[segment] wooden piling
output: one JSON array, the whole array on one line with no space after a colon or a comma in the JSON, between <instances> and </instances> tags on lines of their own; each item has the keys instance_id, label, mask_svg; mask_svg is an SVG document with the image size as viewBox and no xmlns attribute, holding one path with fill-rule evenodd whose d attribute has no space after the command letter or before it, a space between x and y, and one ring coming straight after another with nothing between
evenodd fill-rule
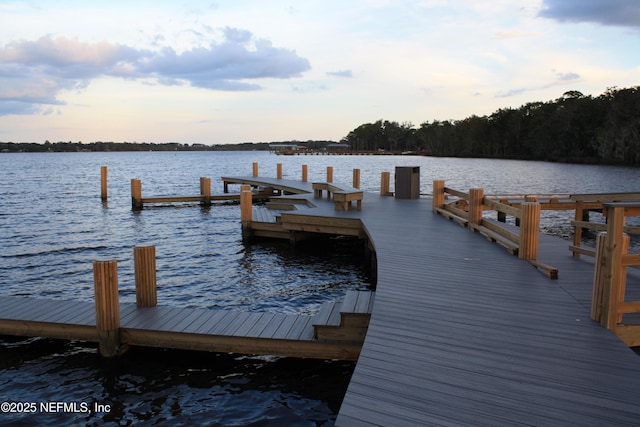
<instances>
[{"instance_id":1,"label":"wooden piling","mask_svg":"<svg viewBox=\"0 0 640 427\"><path fill-rule=\"evenodd\" d=\"M157 291L156 268L156 250L155 246L136 246L134 249L134 262L135 278L136 300L138 307L153 307L157 305Z\"/></svg>"},{"instance_id":2,"label":"wooden piling","mask_svg":"<svg viewBox=\"0 0 640 427\"><path fill-rule=\"evenodd\" d=\"M253 176L256 177L258 176L258 164L257 162L253 162L252 166L253 168Z\"/></svg>"},{"instance_id":3,"label":"wooden piling","mask_svg":"<svg viewBox=\"0 0 640 427\"><path fill-rule=\"evenodd\" d=\"M353 171L353 184L352 186L357 189L360 189L360 169L354 168Z\"/></svg>"},{"instance_id":4,"label":"wooden piling","mask_svg":"<svg viewBox=\"0 0 640 427\"><path fill-rule=\"evenodd\" d=\"M539 241L540 204L537 202L524 202L521 206L521 216L519 253L518 251L519 258L526 260L537 260Z\"/></svg>"},{"instance_id":5,"label":"wooden piling","mask_svg":"<svg viewBox=\"0 0 640 427\"><path fill-rule=\"evenodd\" d=\"M444 208L445 196L445 180L433 180L433 189L432 209L434 213L437 208L441 209Z\"/></svg>"},{"instance_id":6,"label":"wooden piling","mask_svg":"<svg viewBox=\"0 0 640 427\"><path fill-rule=\"evenodd\" d=\"M483 204L484 192L482 188L473 188L469 190L469 209L468 213L469 217L468 219L470 224L480 225L482 224Z\"/></svg>"},{"instance_id":7,"label":"wooden piling","mask_svg":"<svg viewBox=\"0 0 640 427\"><path fill-rule=\"evenodd\" d=\"M390 191L390 172L382 172L381 175L381 180L380 195L383 196L388 196L392 195Z\"/></svg>"},{"instance_id":8,"label":"wooden piling","mask_svg":"<svg viewBox=\"0 0 640 427\"><path fill-rule=\"evenodd\" d=\"M247 241L251 238L252 234L251 228L252 214L252 196L251 187L247 185L241 185L241 196L240 200L241 208L241 214L242 232L243 240Z\"/></svg>"},{"instance_id":9,"label":"wooden piling","mask_svg":"<svg viewBox=\"0 0 640 427\"><path fill-rule=\"evenodd\" d=\"M327 183L332 183L333 181L333 167L329 166L328 165L326 172L327 170L327 180L326 178Z\"/></svg>"},{"instance_id":10,"label":"wooden piling","mask_svg":"<svg viewBox=\"0 0 640 427\"><path fill-rule=\"evenodd\" d=\"M278 163L277 166L277 179L282 179L283 175L283 168L282 163Z\"/></svg>"},{"instance_id":11,"label":"wooden piling","mask_svg":"<svg viewBox=\"0 0 640 427\"><path fill-rule=\"evenodd\" d=\"M207 177L200 177L200 193L203 197L203 203L206 207L211 205L211 179Z\"/></svg>"},{"instance_id":12,"label":"wooden piling","mask_svg":"<svg viewBox=\"0 0 640 427\"><path fill-rule=\"evenodd\" d=\"M135 178L131 180L131 191L132 205L132 209L143 209L142 196L141 181Z\"/></svg>"},{"instance_id":13,"label":"wooden piling","mask_svg":"<svg viewBox=\"0 0 640 427\"><path fill-rule=\"evenodd\" d=\"M101 169L101 197L102 201L107 201L108 197L108 171L107 166L102 166Z\"/></svg>"},{"instance_id":14,"label":"wooden piling","mask_svg":"<svg viewBox=\"0 0 640 427\"><path fill-rule=\"evenodd\" d=\"M303 182L307 182L308 180L308 166L307 164L303 164L302 167L302 180Z\"/></svg>"},{"instance_id":15,"label":"wooden piling","mask_svg":"<svg viewBox=\"0 0 640 427\"><path fill-rule=\"evenodd\" d=\"M118 354L120 347L120 321L118 287L118 282L117 261L93 261L94 282L96 313L96 326L98 334L99 346L100 354L105 357L113 357Z\"/></svg>"}]
</instances>

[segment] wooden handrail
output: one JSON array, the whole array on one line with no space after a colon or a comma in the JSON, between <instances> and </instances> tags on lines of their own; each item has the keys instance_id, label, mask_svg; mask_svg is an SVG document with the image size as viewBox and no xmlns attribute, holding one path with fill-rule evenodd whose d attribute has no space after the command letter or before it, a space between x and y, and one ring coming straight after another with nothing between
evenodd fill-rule
<instances>
[{"instance_id":1,"label":"wooden handrail","mask_svg":"<svg viewBox=\"0 0 640 427\"><path fill-rule=\"evenodd\" d=\"M491 210L494 210L520 219L520 209L506 204L494 201L490 199L485 195L484 201L484 205Z\"/></svg>"},{"instance_id":2,"label":"wooden handrail","mask_svg":"<svg viewBox=\"0 0 640 427\"><path fill-rule=\"evenodd\" d=\"M483 188L473 188L467 193L447 187L442 180L433 181L433 212L457 221L471 230L483 234L490 240L505 246L509 252L529 262L537 268L541 270L550 278L557 278L557 268L537 261L539 238L539 226L541 205L538 201L536 196L522 196L522 201L518 203L519 207L493 200L484 195ZM500 214L511 215L515 217L517 221L523 220L524 222L517 233L506 227L502 227L497 223L483 219L484 210L494 210L499 213L498 220L504 222ZM457 200L445 203L446 195L457 196Z\"/></svg>"}]
</instances>

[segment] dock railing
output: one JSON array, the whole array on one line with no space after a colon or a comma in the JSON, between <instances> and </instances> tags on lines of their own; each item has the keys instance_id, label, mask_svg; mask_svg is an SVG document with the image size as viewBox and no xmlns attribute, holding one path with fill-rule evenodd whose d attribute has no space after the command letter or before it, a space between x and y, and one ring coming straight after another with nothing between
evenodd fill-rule
<instances>
[{"instance_id":1,"label":"dock railing","mask_svg":"<svg viewBox=\"0 0 640 427\"><path fill-rule=\"evenodd\" d=\"M447 187L443 180L435 180L433 184L433 211L457 222L475 232L479 232L493 242L501 244L512 254L526 260L539 269L550 278L557 278L558 270L554 267L537 260L538 255L540 214L541 206L536 196L526 196L522 202L517 207L486 197L482 188L471 188L468 193ZM513 228L501 225L507 214L516 218L516 223L520 225L518 231ZM483 216L485 210L497 211L498 221L491 220Z\"/></svg>"},{"instance_id":2,"label":"dock railing","mask_svg":"<svg viewBox=\"0 0 640 427\"><path fill-rule=\"evenodd\" d=\"M569 245L569 249L575 258L581 255L596 256L596 249L582 246L584 230L607 231L607 224L590 221L590 212L601 212L606 216L605 204L623 202L640 201L640 193L561 194L538 194L534 195L512 194L497 194L485 195L483 189L470 189L468 193L445 186L444 181L433 181L433 211L456 221L474 231L481 232L489 239L506 247L509 252L531 262L551 277L558 274L556 269L537 261L537 237L539 233L540 210L575 210L574 220L570 222L573 229L573 244ZM629 235L640 235L640 227L624 225L622 230ZM508 216L513 217L519 230L500 224L505 222ZM497 211L497 221L491 220L482 214L486 211Z\"/></svg>"},{"instance_id":3,"label":"dock railing","mask_svg":"<svg viewBox=\"0 0 640 427\"><path fill-rule=\"evenodd\" d=\"M597 232L607 231L607 225L602 223L589 222L589 212L594 211L605 212L603 205L607 203L638 201L640 200L640 193L608 193L604 194L574 194L569 197L574 202L575 218L571 223L574 229L573 245L569 246L575 257L579 257L581 255L596 256L596 249L586 248L581 246L582 237L585 230L591 230ZM624 232L628 234L640 235L640 227L636 226L628 226L624 225Z\"/></svg>"},{"instance_id":4,"label":"dock railing","mask_svg":"<svg viewBox=\"0 0 640 427\"><path fill-rule=\"evenodd\" d=\"M640 313L640 301L625 301L625 293L628 267L640 267L640 253L629 253L629 237L625 232L626 217L635 216L640 216L640 202L620 202L618 203L604 203L603 207L607 218L606 232L599 233L597 241L596 258L596 266L594 274L591 314L592 319L600 322L602 326L610 329L629 346L640 346L640 322L632 323L634 319L628 318L623 324L623 316L635 313Z\"/></svg>"}]
</instances>

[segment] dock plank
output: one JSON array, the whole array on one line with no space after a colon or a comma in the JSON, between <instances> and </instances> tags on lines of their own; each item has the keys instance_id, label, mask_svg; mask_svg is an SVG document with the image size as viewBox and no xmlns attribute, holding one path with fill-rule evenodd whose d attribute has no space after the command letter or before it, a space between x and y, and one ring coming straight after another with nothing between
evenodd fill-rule
<instances>
[{"instance_id":1,"label":"dock plank","mask_svg":"<svg viewBox=\"0 0 640 427\"><path fill-rule=\"evenodd\" d=\"M208 310L198 309L192 309L187 317L176 323L169 328L169 331L174 332L183 332L188 333L191 329L189 328L197 328L196 323L205 316Z\"/></svg>"},{"instance_id":2,"label":"dock plank","mask_svg":"<svg viewBox=\"0 0 640 427\"><path fill-rule=\"evenodd\" d=\"M291 316L279 313L274 313L273 317L263 330L260 333L258 337L261 338L270 339L274 338L277 332L280 328L283 322Z\"/></svg>"}]
</instances>

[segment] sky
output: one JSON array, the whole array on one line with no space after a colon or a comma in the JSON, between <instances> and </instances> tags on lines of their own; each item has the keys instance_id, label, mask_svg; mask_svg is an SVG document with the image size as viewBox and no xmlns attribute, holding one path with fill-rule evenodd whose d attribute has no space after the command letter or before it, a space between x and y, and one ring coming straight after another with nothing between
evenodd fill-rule
<instances>
[{"instance_id":1,"label":"sky","mask_svg":"<svg viewBox=\"0 0 640 427\"><path fill-rule=\"evenodd\" d=\"M170 142L210 144L280 141L339 140L360 125L381 119L413 124L488 115L501 108L516 108L529 102L556 100L572 89L596 97L612 87L625 88L640 85L640 0L314 0L293 2L276 0L141 1L0 0L0 141L27 142L63 141Z\"/></svg>"}]
</instances>

